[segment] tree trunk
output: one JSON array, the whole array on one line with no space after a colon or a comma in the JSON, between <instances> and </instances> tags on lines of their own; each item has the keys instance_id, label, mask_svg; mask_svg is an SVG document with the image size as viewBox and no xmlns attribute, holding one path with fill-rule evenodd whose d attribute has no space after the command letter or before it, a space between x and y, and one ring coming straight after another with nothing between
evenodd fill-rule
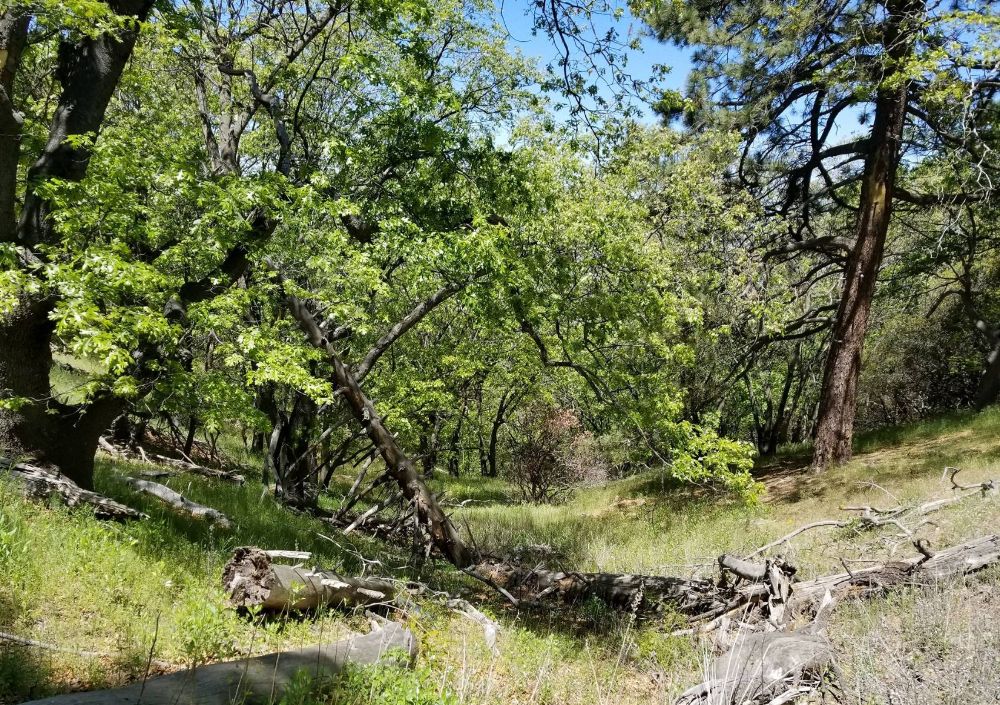
<instances>
[{"instance_id":1,"label":"tree trunk","mask_svg":"<svg viewBox=\"0 0 1000 705\"><path fill-rule=\"evenodd\" d=\"M473 564L474 556L436 500L434 496L392 434L386 427L370 399L365 395L351 370L343 361L333 344L329 342L303 302L293 295L286 294L289 309L312 345L324 352L333 370L333 380L355 418L379 452L386 466L387 473L398 484L404 496L414 507L419 522L427 531L434 546L454 565L465 569Z\"/></svg>"},{"instance_id":2,"label":"tree trunk","mask_svg":"<svg viewBox=\"0 0 1000 705\"><path fill-rule=\"evenodd\" d=\"M17 156L10 144L0 143L0 241L15 243L23 248L22 259L42 263L44 255L35 251L35 245L54 243L57 239L50 216L50 204L36 192L35 185L52 178L78 182L86 175L94 137L99 131L110 99L138 38L139 21L146 19L153 0L115 0L109 4L119 16L136 18L136 23L123 22L117 31L60 43L55 75L62 89L50 128L47 143L28 172L23 205L17 227L11 225L11 183L17 183ZM28 456L57 466L84 489L93 487L93 464L99 436L121 409L121 403L107 397L77 408L52 400L50 382L52 322L48 318L55 304L49 297L23 292L16 306L0 319L0 398L17 400L13 407L0 409L0 448L10 455ZM0 79L0 140L11 136L3 127L19 121L11 92L26 28L24 18L0 14L0 44L4 57Z\"/></svg>"},{"instance_id":3,"label":"tree trunk","mask_svg":"<svg viewBox=\"0 0 1000 705\"><path fill-rule=\"evenodd\" d=\"M222 705L284 702L283 695L303 672L315 678L329 677L342 671L348 664L367 665L395 659L402 655L402 665L409 665L416 656L416 639L408 629L397 623L390 624L369 634L332 643L228 662L210 664L132 684L123 688L59 695L29 702L25 705L201 705Z\"/></svg>"},{"instance_id":4,"label":"tree trunk","mask_svg":"<svg viewBox=\"0 0 1000 705\"><path fill-rule=\"evenodd\" d=\"M923 7L923 0L894 0L886 6L888 16L883 44L889 68L877 93L874 120L866 159L856 226L856 240L848 258L843 291L833 331L823 382L813 461L814 469L821 470L851 458L856 402L856 387L860 372L864 340L890 219L907 101L908 81L891 82L899 70L899 64L912 52L914 20Z\"/></svg>"},{"instance_id":5,"label":"tree trunk","mask_svg":"<svg viewBox=\"0 0 1000 705\"><path fill-rule=\"evenodd\" d=\"M509 404L514 396L514 389L508 389L502 396L499 402L497 410L492 423L491 428L488 450L488 477L498 477L498 468L497 455L498 449L499 433L506 420L506 416Z\"/></svg>"},{"instance_id":6,"label":"tree trunk","mask_svg":"<svg viewBox=\"0 0 1000 705\"><path fill-rule=\"evenodd\" d=\"M0 70L0 242L13 242L16 238L16 198L23 117L15 107L14 80L27 39L29 25L31 18L30 14L23 8L19 11L12 9L0 13Z\"/></svg>"}]
</instances>

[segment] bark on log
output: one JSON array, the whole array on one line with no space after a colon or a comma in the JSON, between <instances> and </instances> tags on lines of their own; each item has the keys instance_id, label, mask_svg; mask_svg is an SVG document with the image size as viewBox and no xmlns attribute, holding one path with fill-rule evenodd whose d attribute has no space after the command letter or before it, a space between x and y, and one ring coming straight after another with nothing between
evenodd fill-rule
<instances>
[{"instance_id":1,"label":"bark on log","mask_svg":"<svg viewBox=\"0 0 1000 705\"><path fill-rule=\"evenodd\" d=\"M323 605L349 608L386 603L394 598L395 588L385 580L341 576L335 573L272 563L266 552L253 547L236 548L233 556L223 569L223 586L229 595L231 604L237 607L259 606L271 610L311 610Z\"/></svg>"},{"instance_id":2,"label":"bark on log","mask_svg":"<svg viewBox=\"0 0 1000 705\"><path fill-rule=\"evenodd\" d=\"M638 611L660 610L665 605L685 614L700 615L724 608L727 603L712 580L628 574L561 572L538 569L528 569L501 563L482 562L474 568L476 574L506 589L523 601L536 601L552 596L573 603L595 597L616 608Z\"/></svg>"},{"instance_id":3,"label":"bark on log","mask_svg":"<svg viewBox=\"0 0 1000 705\"><path fill-rule=\"evenodd\" d=\"M369 634L332 643L236 661L208 665L144 681L122 688L61 695L33 701L26 705L139 705L219 705L267 703L279 701L294 677L303 671L314 676L329 676L340 672L348 665L369 665L398 657L403 665L409 665L416 656L416 641L412 633L399 624L393 623Z\"/></svg>"},{"instance_id":4,"label":"bark on log","mask_svg":"<svg viewBox=\"0 0 1000 705\"><path fill-rule=\"evenodd\" d=\"M53 470L35 465L15 462L0 456L0 470L4 470L12 477L24 484L26 496L36 499L45 499L56 494L70 507L88 505L92 507L97 518L121 521L129 519L137 519L148 518L145 514L97 493L80 487L67 477Z\"/></svg>"},{"instance_id":5,"label":"bark on log","mask_svg":"<svg viewBox=\"0 0 1000 705\"><path fill-rule=\"evenodd\" d=\"M176 510L195 518L202 519L226 529L231 528L231 522L223 513L215 509L193 502L167 486L147 480L137 478L125 477L125 482L130 486L140 492L151 495L164 502Z\"/></svg>"}]
</instances>

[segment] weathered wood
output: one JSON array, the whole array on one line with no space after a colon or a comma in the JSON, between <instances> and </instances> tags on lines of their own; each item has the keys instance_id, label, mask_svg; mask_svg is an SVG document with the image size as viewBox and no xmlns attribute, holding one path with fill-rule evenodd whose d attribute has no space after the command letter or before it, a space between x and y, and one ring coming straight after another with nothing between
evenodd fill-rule
<instances>
[{"instance_id":1,"label":"weathered wood","mask_svg":"<svg viewBox=\"0 0 1000 705\"><path fill-rule=\"evenodd\" d=\"M473 569L476 574L509 591L523 601L532 602L551 597L574 603L595 597L615 608L640 611L661 609L665 605L685 614L698 615L724 608L726 603L714 581L704 579L626 574L563 572L540 569L529 569L504 563L482 562Z\"/></svg>"},{"instance_id":2,"label":"weathered wood","mask_svg":"<svg viewBox=\"0 0 1000 705\"><path fill-rule=\"evenodd\" d=\"M832 647L825 637L804 630L796 632L743 633L729 650L710 665L705 681L685 691L676 701L676 705L724 705L748 703L772 702L790 690L796 692L802 683L815 684L833 663L834 655ZM809 692L813 687L806 687L804 692Z\"/></svg>"},{"instance_id":3,"label":"weathered wood","mask_svg":"<svg viewBox=\"0 0 1000 705\"><path fill-rule=\"evenodd\" d=\"M233 556L223 569L223 586L229 595L231 604L237 607L261 607L271 610L311 610L323 605L351 608L385 603L393 599L396 591L390 582L377 579L340 576L336 573L273 563L267 553L254 547L236 548Z\"/></svg>"},{"instance_id":4,"label":"weathered wood","mask_svg":"<svg viewBox=\"0 0 1000 705\"><path fill-rule=\"evenodd\" d=\"M264 552L270 559L282 559L300 561L309 560L312 556L311 552L303 551L281 550L265 550Z\"/></svg>"},{"instance_id":5,"label":"weathered wood","mask_svg":"<svg viewBox=\"0 0 1000 705\"><path fill-rule=\"evenodd\" d=\"M403 665L410 665L416 654L416 641L412 633L399 624L392 623L369 634L332 643L234 661L207 665L135 683L123 688L60 695L34 701L27 705L140 705L215 705L270 703L279 701L287 687L301 671L317 677L328 676L341 672L347 664L366 665L397 659Z\"/></svg>"},{"instance_id":6,"label":"weathered wood","mask_svg":"<svg viewBox=\"0 0 1000 705\"><path fill-rule=\"evenodd\" d=\"M909 560L883 563L853 571L826 576L794 584L789 605L794 613L812 610L828 592L835 601L850 597L864 597L879 593L894 587L923 584L960 577L977 571L1000 561L1000 535L994 534L978 538L946 548L930 556L924 555Z\"/></svg>"},{"instance_id":7,"label":"weathered wood","mask_svg":"<svg viewBox=\"0 0 1000 705\"><path fill-rule=\"evenodd\" d=\"M777 563L769 560L762 568L744 560L722 557L719 566L751 578L767 574L768 580L753 584L755 589L766 588L766 601L745 591L734 602L739 604L746 620L761 625L764 618L780 631L741 633L732 648L710 666L705 680L681 694L675 705L732 705L736 703L791 702L795 698L816 688L823 671L833 667L833 652L821 631L829 611L845 598L865 598L910 585L922 585L965 576L1000 561L1000 535L987 535L932 553L923 539L914 542L920 557L903 561L885 562L855 571L825 576L811 580L790 584L783 578L791 574ZM795 616L811 619L810 627L797 631L788 630ZM751 600L761 605L760 610L750 611Z\"/></svg>"},{"instance_id":8,"label":"weathered wood","mask_svg":"<svg viewBox=\"0 0 1000 705\"><path fill-rule=\"evenodd\" d=\"M497 639L500 628L496 622L488 617L464 599L456 598L448 599L447 606L451 609L473 621L481 625L484 632L484 638L488 647L494 655L499 655L499 647L497 643Z\"/></svg>"},{"instance_id":9,"label":"weathered wood","mask_svg":"<svg viewBox=\"0 0 1000 705\"><path fill-rule=\"evenodd\" d=\"M83 489L67 477L54 470L26 463L19 463L0 456L0 469L23 484L27 496L36 499L46 499L56 494L70 507L85 505L91 506L97 518L121 521L146 518L146 514L92 491Z\"/></svg>"},{"instance_id":10,"label":"weathered wood","mask_svg":"<svg viewBox=\"0 0 1000 705\"><path fill-rule=\"evenodd\" d=\"M174 509L195 518L205 520L226 530L231 527L231 522L223 513L215 509L193 502L174 490L164 485L144 479L129 477L123 478L127 484L138 491L153 496L169 505Z\"/></svg>"}]
</instances>

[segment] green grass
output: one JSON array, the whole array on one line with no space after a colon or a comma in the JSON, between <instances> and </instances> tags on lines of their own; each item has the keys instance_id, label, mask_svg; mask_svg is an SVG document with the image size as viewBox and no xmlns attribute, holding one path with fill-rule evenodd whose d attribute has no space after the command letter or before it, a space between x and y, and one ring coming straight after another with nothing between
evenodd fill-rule
<instances>
[{"instance_id":1,"label":"green grass","mask_svg":"<svg viewBox=\"0 0 1000 705\"><path fill-rule=\"evenodd\" d=\"M229 515L235 527L225 532L177 515L153 499L133 492L119 477L146 467L100 459L97 489L150 514L149 520L121 525L98 522L86 512L26 503L12 487L0 481L0 630L71 648L111 654L99 658L0 644L0 704L70 689L109 686L141 677L152 646L156 657L179 665L294 647L369 629L365 615L329 611L314 617L253 620L227 609L220 585L221 568L236 545L309 550L321 566L354 574L364 569L358 555L383 562L377 572L462 594L501 623L498 656L488 650L479 625L444 608L442 597L421 593L399 617L407 620L421 641L421 672L399 690L437 693L427 703L665 703L698 679L711 644L671 635L677 619L636 620L594 604L542 611L514 610L485 587L444 566L412 560L408 546L387 546L358 535L344 537L319 520L283 509L253 481L242 487L181 474L166 481L180 492ZM795 456L785 456L761 468L765 495L755 504L674 485L657 472L580 490L565 505L525 506L502 480L438 475L432 482L480 549L503 555L527 545L546 544L556 552L551 567L679 575L712 574L719 553L748 551L812 520L845 517L840 505L906 503L950 495L942 466L962 466L966 482L1000 476L1000 411L959 415L869 434L859 440L856 460L824 475L804 474ZM961 586L918 590L841 609L830 629L854 688L880 694L880 683L892 683L913 702L958 702L981 686L943 677L936 687L913 682L913 668L939 656L958 669L971 652L975 606L994 611L999 578L996 571ZM890 533L819 529L799 536L782 551L807 576L841 569L838 558L906 556L913 551ZM1000 499L976 497L940 512L921 532L936 548L1000 527ZM889 661L877 655L891 649L906 656ZM918 629L920 614L933 616L930 627ZM345 492L349 477L334 482L334 492ZM336 496L324 499L326 506L337 506ZM981 658L997 658L993 648Z\"/></svg>"}]
</instances>

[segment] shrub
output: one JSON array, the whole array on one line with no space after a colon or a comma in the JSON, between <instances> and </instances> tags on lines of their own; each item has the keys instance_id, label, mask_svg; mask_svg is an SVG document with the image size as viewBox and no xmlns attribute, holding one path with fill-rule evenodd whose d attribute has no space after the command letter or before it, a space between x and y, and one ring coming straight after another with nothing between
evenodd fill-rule
<instances>
[{"instance_id":1,"label":"shrub","mask_svg":"<svg viewBox=\"0 0 1000 705\"><path fill-rule=\"evenodd\" d=\"M555 502L565 499L574 486L586 483L600 483L608 478L608 463L598 440L592 433L584 430L578 418L571 410L535 405L522 412L514 422L517 440L513 449L509 479L515 484L526 501L541 503Z\"/></svg>"}]
</instances>

